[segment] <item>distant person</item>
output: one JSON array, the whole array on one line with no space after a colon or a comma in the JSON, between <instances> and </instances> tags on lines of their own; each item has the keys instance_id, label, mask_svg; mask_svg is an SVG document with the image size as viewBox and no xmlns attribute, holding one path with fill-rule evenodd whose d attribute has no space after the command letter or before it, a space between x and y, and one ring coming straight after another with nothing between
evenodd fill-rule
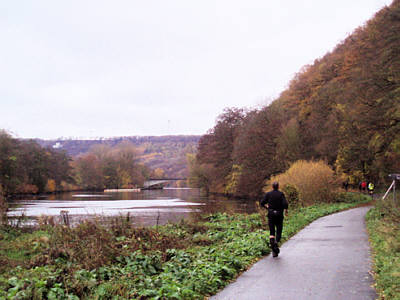
<instances>
[{"instance_id":1,"label":"distant person","mask_svg":"<svg viewBox=\"0 0 400 300\"><path fill-rule=\"evenodd\" d=\"M367 185L366 181L362 181L361 186L363 192L366 192Z\"/></svg>"},{"instance_id":2,"label":"distant person","mask_svg":"<svg viewBox=\"0 0 400 300\"><path fill-rule=\"evenodd\" d=\"M346 181L342 183L343 190L344 188L346 192L348 191L349 183L349 182L347 179Z\"/></svg>"},{"instance_id":3,"label":"distant person","mask_svg":"<svg viewBox=\"0 0 400 300\"><path fill-rule=\"evenodd\" d=\"M374 187L375 187L373 183L371 182L370 183L369 181L368 186L367 188L369 193L372 197L374 191Z\"/></svg>"},{"instance_id":4,"label":"distant person","mask_svg":"<svg viewBox=\"0 0 400 300\"><path fill-rule=\"evenodd\" d=\"M273 190L265 194L262 200L261 199L260 205L268 210L268 222L270 233L270 245L273 253L273 257L277 257L280 251L278 243L280 242L283 227L284 211L287 215L288 203L286 199L284 194L279 189L279 183L275 181L272 185Z\"/></svg>"}]
</instances>

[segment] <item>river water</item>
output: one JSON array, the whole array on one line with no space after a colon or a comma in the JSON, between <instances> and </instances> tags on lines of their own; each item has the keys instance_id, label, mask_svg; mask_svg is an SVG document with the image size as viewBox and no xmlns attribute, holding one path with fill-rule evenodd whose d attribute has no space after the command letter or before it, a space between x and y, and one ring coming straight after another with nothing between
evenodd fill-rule
<instances>
[{"instance_id":1,"label":"river water","mask_svg":"<svg viewBox=\"0 0 400 300\"><path fill-rule=\"evenodd\" d=\"M255 201L249 200L233 199L217 196L208 197L202 196L198 189L178 188L166 188L158 190L146 190L138 192L114 192L110 193L100 192L78 192L54 194L49 195L27 196L12 200L9 204L10 210L8 214L11 218L24 215L26 224L35 224L40 216L51 216L55 222L63 222L61 215L67 213L70 223L76 223L89 218L102 218L107 219L114 216L129 216L130 220L135 224L144 226L176 222L184 218L193 218L200 214L205 214L217 212L228 212L251 213L256 211Z\"/></svg>"}]
</instances>

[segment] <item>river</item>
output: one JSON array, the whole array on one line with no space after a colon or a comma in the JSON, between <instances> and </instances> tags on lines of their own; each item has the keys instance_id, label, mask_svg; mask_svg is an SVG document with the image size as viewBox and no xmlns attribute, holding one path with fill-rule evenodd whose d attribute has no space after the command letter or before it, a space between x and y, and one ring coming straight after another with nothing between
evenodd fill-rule
<instances>
[{"instance_id":1,"label":"river","mask_svg":"<svg viewBox=\"0 0 400 300\"><path fill-rule=\"evenodd\" d=\"M62 222L61 212L67 212L70 223L77 223L85 219L95 218L106 219L115 216L129 216L130 220L139 226L144 226L177 222L183 218L188 219L192 218L199 214L204 214L218 212L227 212L250 213L257 211L255 201L240 199L228 199L224 197L216 196L206 197L201 195L199 189L179 188L165 188L158 190L146 190L138 192L114 192L110 193L98 192L74 192L45 195L29 196L20 197L12 200L9 204L10 209L8 215L12 217L24 216L24 224L35 224L40 216L50 216L57 222Z\"/></svg>"}]
</instances>

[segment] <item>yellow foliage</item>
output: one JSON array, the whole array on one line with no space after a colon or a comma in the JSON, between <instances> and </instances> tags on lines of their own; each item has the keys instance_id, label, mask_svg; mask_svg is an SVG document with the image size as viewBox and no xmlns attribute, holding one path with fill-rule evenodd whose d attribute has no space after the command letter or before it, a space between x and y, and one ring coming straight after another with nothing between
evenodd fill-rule
<instances>
[{"instance_id":1,"label":"yellow foliage","mask_svg":"<svg viewBox=\"0 0 400 300\"><path fill-rule=\"evenodd\" d=\"M335 193L339 185L337 179L335 178L333 170L323 161L309 161L299 160L292 164L290 168L286 172L273 177L272 177L268 183L268 189L274 181L278 181L283 190L287 185L293 186L297 189L299 196L299 203L302 205L308 205L320 202L329 202L333 200L335 196Z\"/></svg>"},{"instance_id":2,"label":"yellow foliage","mask_svg":"<svg viewBox=\"0 0 400 300\"><path fill-rule=\"evenodd\" d=\"M165 171L161 168L156 168L153 173L154 178L164 178L165 174Z\"/></svg>"},{"instance_id":3,"label":"yellow foliage","mask_svg":"<svg viewBox=\"0 0 400 300\"><path fill-rule=\"evenodd\" d=\"M184 188L188 186L188 184L187 180L179 180L176 182L176 186L179 188Z\"/></svg>"},{"instance_id":4,"label":"yellow foliage","mask_svg":"<svg viewBox=\"0 0 400 300\"><path fill-rule=\"evenodd\" d=\"M55 180L51 179L49 179L47 180L46 189L45 187L46 192L55 192L56 190L56 184Z\"/></svg>"},{"instance_id":5,"label":"yellow foliage","mask_svg":"<svg viewBox=\"0 0 400 300\"><path fill-rule=\"evenodd\" d=\"M133 188L132 180L131 177L128 172L120 168L118 168L117 172L120 183L120 187L123 188Z\"/></svg>"},{"instance_id":6,"label":"yellow foliage","mask_svg":"<svg viewBox=\"0 0 400 300\"><path fill-rule=\"evenodd\" d=\"M239 165L235 165L237 164L233 165L231 173L228 175L226 179L227 183L225 189L225 194L235 194L237 191L237 187L242 171L242 167Z\"/></svg>"}]
</instances>

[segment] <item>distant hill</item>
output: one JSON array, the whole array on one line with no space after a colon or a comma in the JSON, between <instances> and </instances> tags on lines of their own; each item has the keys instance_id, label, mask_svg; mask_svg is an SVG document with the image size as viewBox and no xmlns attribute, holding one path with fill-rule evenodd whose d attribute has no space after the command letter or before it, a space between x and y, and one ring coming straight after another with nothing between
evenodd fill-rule
<instances>
[{"instance_id":1,"label":"distant hill","mask_svg":"<svg viewBox=\"0 0 400 300\"><path fill-rule=\"evenodd\" d=\"M92 146L101 144L113 147L123 142L127 142L131 143L137 147L139 158L145 165L154 170L158 168L162 169L167 177L187 177L187 170L186 153L195 153L200 136L194 135L178 135L174 136L135 136L108 138L103 138L94 140L62 139L49 140L35 139L41 146L62 149L66 151L70 156L75 157L87 153Z\"/></svg>"}]
</instances>

